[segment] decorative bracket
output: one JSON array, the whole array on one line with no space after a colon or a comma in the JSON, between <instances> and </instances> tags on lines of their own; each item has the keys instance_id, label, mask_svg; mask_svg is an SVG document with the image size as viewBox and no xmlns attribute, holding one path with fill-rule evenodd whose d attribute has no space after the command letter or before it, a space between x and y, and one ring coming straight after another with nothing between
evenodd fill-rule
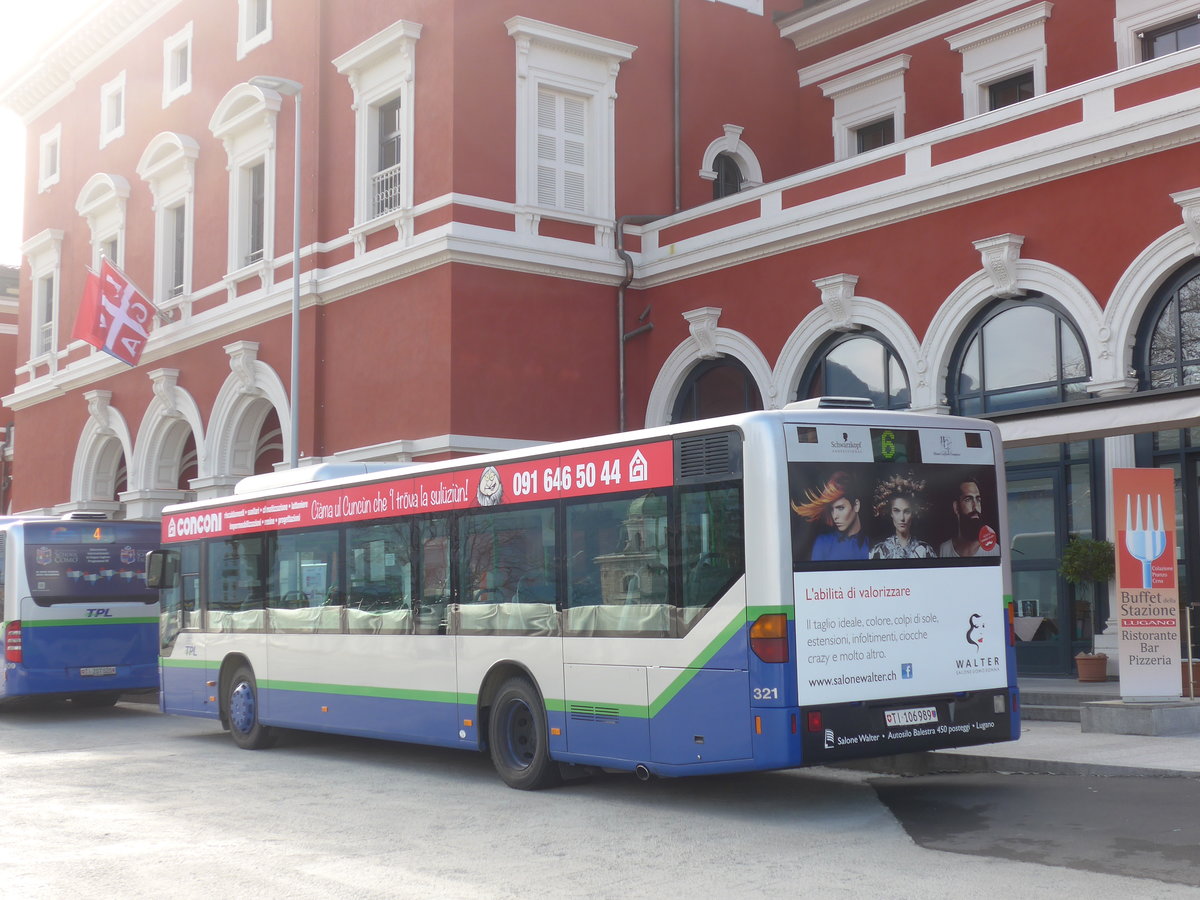
<instances>
[{"instance_id":1,"label":"decorative bracket","mask_svg":"<svg viewBox=\"0 0 1200 900\"><path fill-rule=\"evenodd\" d=\"M261 394L262 390L257 381L256 370L258 343L249 341L238 341L223 348L230 358L230 369L237 379L244 394L255 396Z\"/></svg>"},{"instance_id":2,"label":"decorative bracket","mask_svg":"<svg viewBox=\"0 0 1200 900\"><path fill-rule=\"evenodd\" d=\"M1181 208L1183 223L1193 243L1193 254L1200 256L1200 188L1174 193L1169 196Z\"/></svg>"},{"instance_id":3,"label":"decorative bracket","mask_svg":"<svg viewBox=\"0 0 1200 900\"><path fill-rule=\"evenodd\" d=\"M831 328L836 331L845 332L858 330L862 327L854 322L853 300L859 276L843 273L814 280L813 284L820 290L822 303L831 320Z\"/></svg>"},{"instance_id":4,"label":"decorative bracket","mask_svg":"<svg viewBox=\"0 0 1200 900\"><path fill-rule=\"evenodd\" d=\"M178 401L177 379L180 373L178 369L170 368L160 368L149 372L148 375L152 383L153 392L163 405L163 414L170 418L178 418L182 416Z\"/></svg>"},{"instance_id":5,"label":"decorative bracket","mask_svg":"<svg viewBox=\"0 0 1200 900\"><path fill-rule=\"evenodd\" d=\"M723 354L717 350L716 344L717 330L717 322L722 312L721 308L704 307L681 314L689 322L689 331L699 348L699 358L707 360L722 358Z\"/></svg>"},{"instance_id":6,"label":"decorative bracket","mask_svg":"<svg viewBox=\"0 0 1200 900\"><path fill-rule=\"evenodd\" d=\"M991 280L995 296L1008 299L1024 297L1025 291L1017 287L1020 251L1025 239L1023 235L1007 233L973 242L973 246L980 252L984 271Z\"/></svg>"},{"instance_id":7,"label":"decorative bracket","mask_svg":"<svg viewBox=\"0 0 1200 900\"><path fill-rule=\"evenodd\" d=\"M112 392L105 390L93 390L84 393L83 396L87 403L89 415L96 424L100 433L104 435L112 435L114 432L111 421L111 402Z\"/></svg>"}]
</instances>

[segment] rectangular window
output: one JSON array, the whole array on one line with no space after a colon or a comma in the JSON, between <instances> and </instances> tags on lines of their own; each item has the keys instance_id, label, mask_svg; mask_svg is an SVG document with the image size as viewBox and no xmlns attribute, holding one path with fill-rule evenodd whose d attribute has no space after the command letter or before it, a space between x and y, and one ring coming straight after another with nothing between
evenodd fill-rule
<instances>
[{"instance_id":1,"label":"rectangular window","mask_svg":"<svg viewBox=\"0 0 1200 900\"><path fill-rule=\"evenodd\" d=\"M347 561L347 624L349 633L409 633L412 629L412 617L414 609L412 589L414 572L411 543L411 522L388 522L349 528L346 535Z\"/></svg>"},{"instance_id":2,"label":"rectangular window","mask_svg":"<svg viewBox=\"0 0 1200 900\"><path fill-rule=\"evenodd\" d=\"M537 182L536 195L538 205L578 212L586 211L587 149L586 141L587 99L565 93L539 89L537 100Z\"/></svg>"},{"instance_id":3,"label":"rectangular window","mask_svg":"<svg viewBox=\"0 0 1200 900\"><path fill-rule=\"evenodd\" d=\"M39 146L39 172L38 189L40 193L59 181L61 125L56 127L40 137Z\"/></svg>"},{"instance_id":4,"label":"rectangular window","mask_svg":"<svg viewBox=\"0 0 1200 900\"><path fill-rule=\"evenodd\" d=\"M567 508L566 521L567 559L566 632L572 635L668 636L672 630L672 617L669 586L668 496L661 492L649 492L612 500L574 504Z\"/></svg>"},{"instance_id":5,"label":"rectangular window","mask_svg":"<svg viewBox=\"0 0 1200 900\"><path fill-rule=\"evenodd\" d=\"M550 634L556 630L555 542L554 511L543 508L464 516L459 519L461 605L458 611L457 630L463 633L492 633Z\"/></svg>"},{"instance_id":6,"label":"rectangular window","mask_svg":"<svg viewBox=\"0 0 1200 900\"><path fill-rule=\"evenodd\" d=\"M1191 16L1151 31L1143 32L1138 35L1142 45L1143 60L1155 59L1168 54L1200 44L1200 21L1197 16Z\"/></svg>"},{"instance_id":7,"label":"rectangular window","mask_svg":"<svg viewBox=\"0 0 1200 900\"><path fill-rule=\"evenodd\" d=\"M256 36L265 32L267 28L269 11L268 0L251 0L250 7L250 11L249 32L250 36Z\"/></svg>"},{"instance_id":8,"label":"rectangular window","mask_svg":"<svg viewBox=\"0 0 1200 900\"><path fill-rule=\"evenodd\" d=\"M241 59L254 48L270 41L272 36L272 23L271 0L238 0L239 16L237 58Z\"/></svg>"},{"instance_id":9,"label":"rectangular window","mask_svg":"<svg viewBox=\"0 0 1200 900\"><path fill-rule=\"evenodd\" d=\"M186 206L182 203L167 210L165 216L168 233L167 289L166 293L168 297L176 297L184 294L185 284L186 225Z\"/></svg>"},{"instance_id":10,"label":"rectangular window","mask_svg":"<svg viewBox=\"0 0 1200 900\"><path fill-rule=\"evenodd\" d=\"M988 110L996 110L1031 98L1035 96L1034 74L1031 70L994 83L988 86Z\"/></svg>"},{"instance_id":11,"label":"rectangular window","mask_svg":"<svg viewBox=\"0 0 1200 900\"><path fill-rule=\"evenodd\" d=\"M260 162L244 170L245 203L246 225L244 264L248 265L263 259L265 226L265 163Z\"/></svg>"},{"instance_id":12,"label":"rectangular window","mask_svg":"<svg viewBox=\"0 0 1200 900\"><path fill-rule=\"evenodd\" d=\"M119 255L119 238L115 236L101 241L101 254L113 264L119 267L121 263Z\"/></svg>"},{"instance_id":13,"label":"rectangular window","mask_svg":"<svg viewBox=\"0 0 1200 900\"><path fill-rule=\"evenodd\" d=\"M894 117L887 118L855 129L856 153L862 153L888 145L895 141Z\"/></svg>"},{"instance_id":14,"label":"rectangular window","mask_svg":"<svg viewBox=\"0 0 1200 900\"><path fill-rule=\"evenodd\" d=\"M46 275L37 281L37 319L34 356L41 356L51 353L54 349L55 337L55 275Z\"/></svg>"},{"instance_id":15,"label":"rectangular window","mask_svg":"<svg viewBox=\"0 0 1200 900\"><path fill-rule=\"evenodd\" d=\"M124 94L126 77L122 71L118 76L101 87L100 132L100 146L102 147L125 134L125 118L124 114L125 100Z\"/></svg>"},{"instance_id":16,"label":"rectangular window","mask_svg":"<svg viewBox=\"0 0 1200 900\"><path fill-rule=\"evenodd\" d=\"M401 99L397 98L378 107L378 136L377 171L373 178L373 218L385 214L402 206L403 184L401 169L403 145L401 107Z\"/></svg>"},{"instance_id":17,"label":"rectangular window","mask_svg":"<svg viewBox=\"0 0 1200 900\"><path fill-rule=\"evenodd\" d=\"M422 521L418 525L418 584L416 600L414 606L413 632L423 634L445 633L446 612L451 597L450 532L449 520L443 516Z\"/></svg>"}]
</instances>

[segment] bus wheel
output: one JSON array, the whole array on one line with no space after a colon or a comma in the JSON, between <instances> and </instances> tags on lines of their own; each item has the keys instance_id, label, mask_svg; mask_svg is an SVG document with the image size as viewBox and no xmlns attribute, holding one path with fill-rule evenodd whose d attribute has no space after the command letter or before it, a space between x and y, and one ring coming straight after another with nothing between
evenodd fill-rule
<instances>
[{"instance_id":1,"label":"bus wheel","mask_svg":"<svg viewBox=\"0 0 1200 900\"><path fill-rule=\"evenodd\" d=\"M276 735L273 729L260 723L258 717L258 703L256 682L252 672L247 666L239 666L229 682L226 707L231 735L235 743L241 748L250 750L263 749L274 743Z\"/></svg>"},{"instance_id":2,"label":"bus wheel","mask_svg":"<svg viewBox=\"0 0 1200 900\"><path fill-rule=\"evenodd\" d=\"M488 725L488 735L491 759L501 778L511 787L526 790L540 789L560 783L561 777L557 765L549 756L547 724L543 706L536 691L526 678L514 677L504 682L492 702Z\"/></svg>"}]
</instances>

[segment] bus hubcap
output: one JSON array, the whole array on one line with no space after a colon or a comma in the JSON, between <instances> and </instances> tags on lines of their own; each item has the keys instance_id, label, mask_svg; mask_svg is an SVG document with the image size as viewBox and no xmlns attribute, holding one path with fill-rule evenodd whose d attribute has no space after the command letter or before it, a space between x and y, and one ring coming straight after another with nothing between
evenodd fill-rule
<instances>
[{"instance_id":1,"label":"bus hubcap","mask_svg":"<svg viewBox=\"0 0 1200 900\"><path fill-rule=\"evenodd\" d=\"M248 733L253 727L255 723L255 701L254 694L249 684L242 682L235 687L230 698L230 707L229 711L231 726L241 733Z\"/></svg>"}]
</instances>

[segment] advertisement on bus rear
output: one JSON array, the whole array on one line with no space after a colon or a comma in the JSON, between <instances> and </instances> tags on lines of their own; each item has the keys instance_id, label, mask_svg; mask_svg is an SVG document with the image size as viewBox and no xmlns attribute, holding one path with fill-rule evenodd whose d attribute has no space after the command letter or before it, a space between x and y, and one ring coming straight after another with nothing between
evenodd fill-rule
<instances>
[{"instance_id":1,"label":"advertisement on bus rear","mask_svg":"<svg viewBox=\"0 0 1200 900\"><path fill-rule=\"evenodd\" d=\"M1007 683L1007 652L999 510L991 432L948 429L886 429L851 426L789 427L789 497L793 559L799 688L806 705L1001 688Z\"/></svg>"},{"instance_id":2,"label":"advertisement on bus rear","mask_svg":"<svg viewBox=\"0 0 1200 900\"><path fill-rule=\"evenodd\" d=\"M25 560L30 592L34 599L69 598L83 602L89 599L128 597L151 600L158 597L145 585L145 562L147 553L159 545L154 532L147 525L138 528L122 525L38 525L27 526Z\"/></svg>"}]
</instances>

